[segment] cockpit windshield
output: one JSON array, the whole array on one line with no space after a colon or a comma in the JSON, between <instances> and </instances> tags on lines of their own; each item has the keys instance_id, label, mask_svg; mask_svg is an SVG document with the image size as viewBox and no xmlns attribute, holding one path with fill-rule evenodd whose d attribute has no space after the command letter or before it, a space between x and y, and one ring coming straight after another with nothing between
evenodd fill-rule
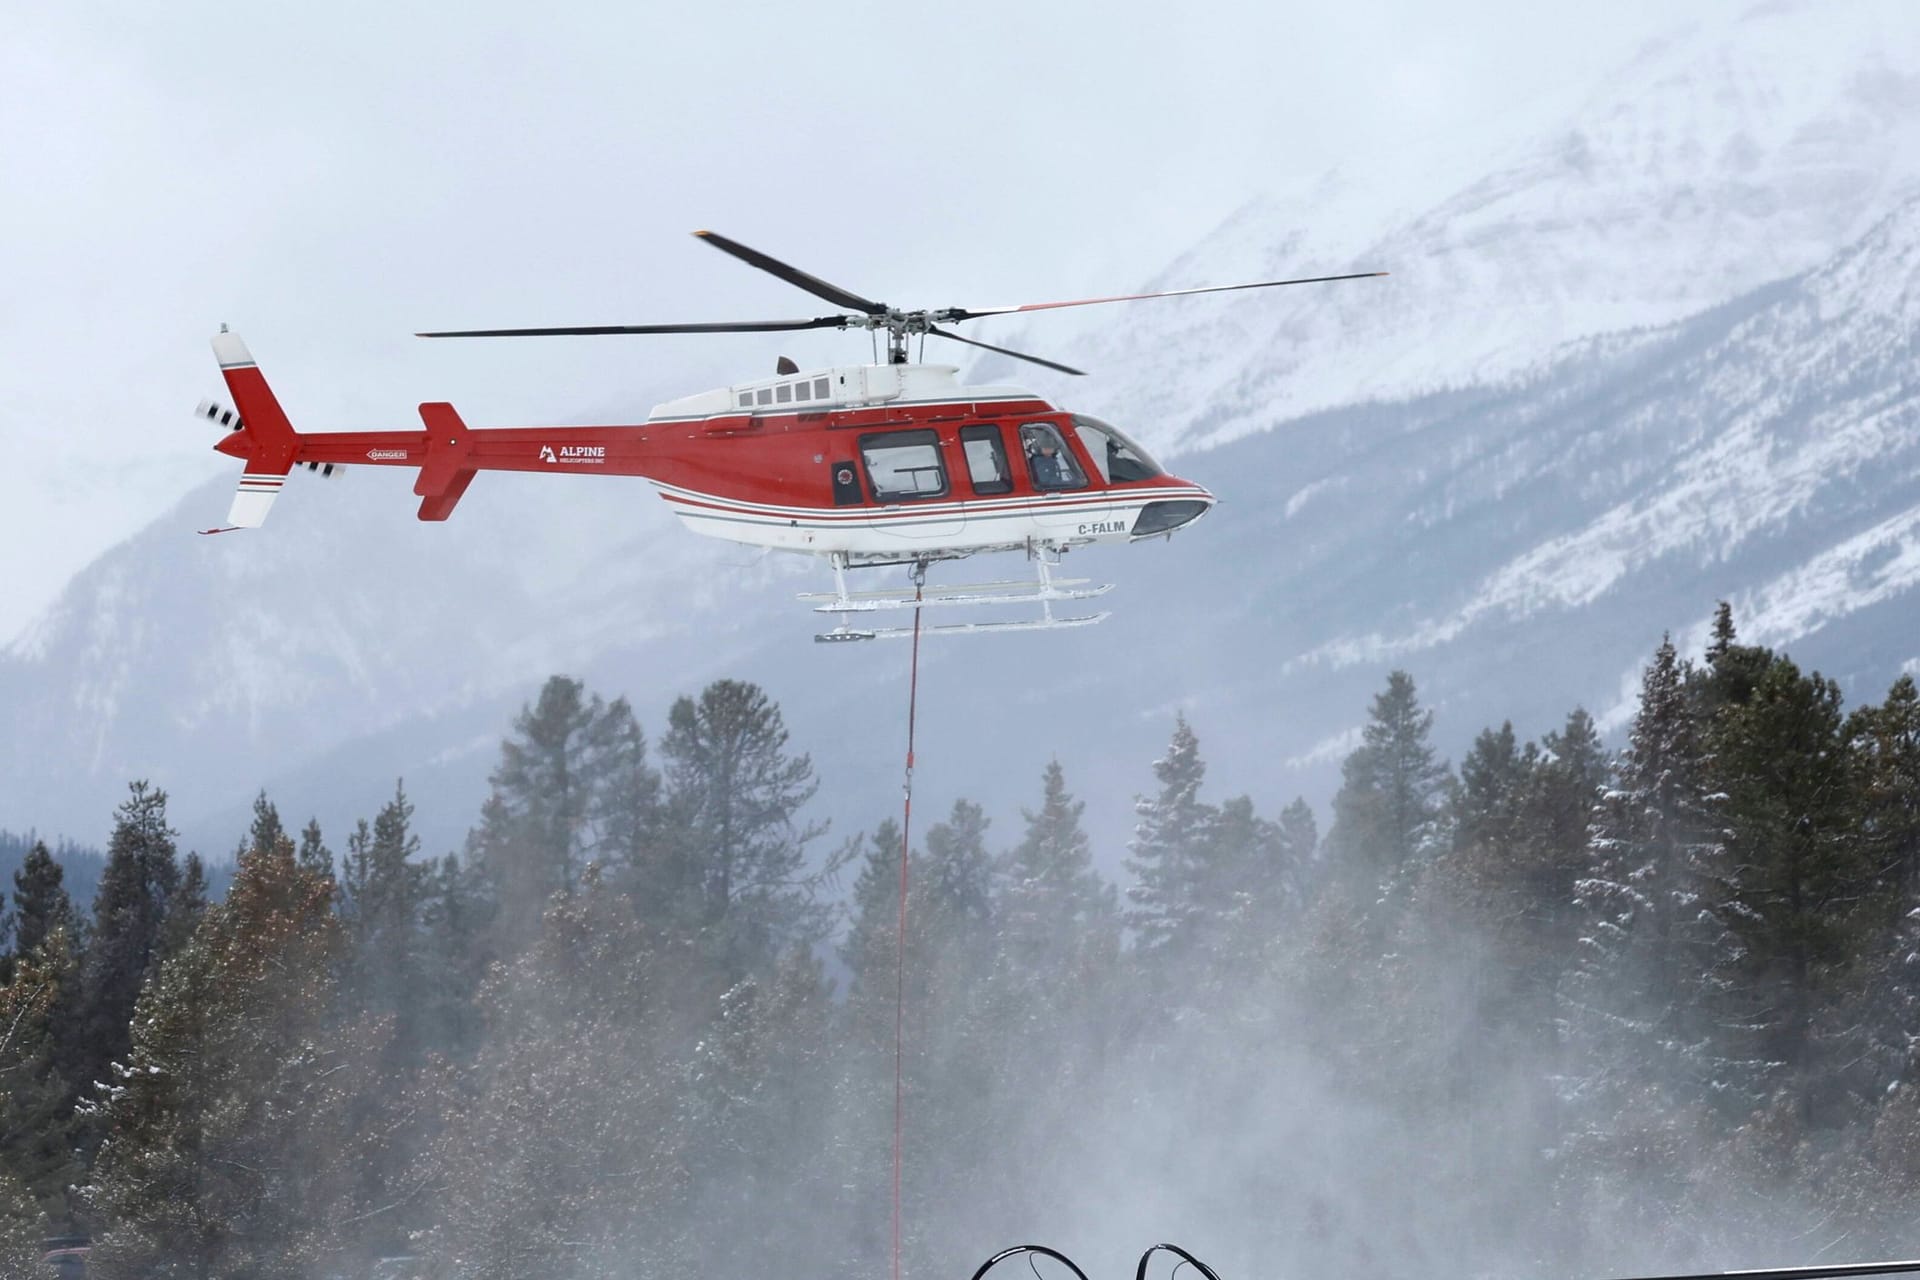
<instances>
[{"instance_id":1,"label":"cockpit windshield","mask_svg":"<svg viewBox=\"0 0 1920 1280\"><path fill-rule=\"evenodd\" d=\"M1095 418L1077 414L1072 416L1073 426L1083 445L1104 479L1111 483L1152 479L1165 473L1163 469L1139 446L1114 427Z\"/></svg>"}]
</instances>

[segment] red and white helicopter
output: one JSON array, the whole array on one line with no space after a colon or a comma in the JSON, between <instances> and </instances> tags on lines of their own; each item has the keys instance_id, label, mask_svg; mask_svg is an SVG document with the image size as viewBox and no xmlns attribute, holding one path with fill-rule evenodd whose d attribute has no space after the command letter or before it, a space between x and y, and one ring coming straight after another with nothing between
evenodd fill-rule
<instances>
[{"instance_id":1,"label":"red and white helicopter","mask_svg":"<svg viewBox=\"0 0 1920 1280\"><path fill-rule=\"evenodd\" d=\"M205 401L199 413L231 429L215 448L245 462L227 529L260 527L289 473L300 465L328 474L347 464L415 467L420 520L445 521L480 470L632 475L649 480L690 529L733 541L825 557L835 573L835 592L801 597L841 620L819 640L867 639L910 631L856 626L851 618L915 605L1041 605L1038 618L953 624L929 631L994 631L1089 625L1108 615L1054 616L1054 601L1093 598L1112 588L1053 576L1061 556L1073 547L1169 534L1207 512L1215 497L1200 485L1172 476L1117 428L1010 386L961 387L954 366L908 362L909 339L931 335L1077 375L1079 369L961 336L941 327L974 318L1122 301L1363 278L1374 272L1014 306L906 311L854 294L718 234L701 231L704 241L844 309L813 319L434 332L423 338L760 332L863 328L887 336L887 363L802 371L783 357L776 375L659 404L642 424L470 429L449 403L421 403L422 430L304 433L295 431L242 340L223 326L212 345L238 411ZM1038 568L1034 581L925 587L928 563L996 551L1024 551ZM881 565L910 565L914 589L849 592L846 570Z\"/></svg>"}]
</instances>

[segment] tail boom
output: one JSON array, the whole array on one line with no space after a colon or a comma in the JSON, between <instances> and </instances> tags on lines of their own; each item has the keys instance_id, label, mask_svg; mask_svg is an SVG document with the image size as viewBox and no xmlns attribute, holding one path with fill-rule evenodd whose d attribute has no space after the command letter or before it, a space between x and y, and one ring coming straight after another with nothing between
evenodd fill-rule
<instances>
[{"instance_id":1,"label":"tail boom","mask_svg":"<svg viewBox=\"0 0 1920 1280\"><path fill-rule=\"evenodd\" d=\"M467 426L450 403L421 403L422 430L297 433L240 337L223 329L212 344L238 415L221 415L218 405L200 415L233 428L214 448L243 462L244 470L227 523L236 528L260 527L294 466L391 466L418 468L414 492L422 499L418 514L422 521L445 521L480 470L637 476L656 480L677 469L676 447L695 434L684 426L578 426L492 428L476 432ZM744 418L702 428L702 434L732 432L747 422Z\"/></svg>"}]
</instances>

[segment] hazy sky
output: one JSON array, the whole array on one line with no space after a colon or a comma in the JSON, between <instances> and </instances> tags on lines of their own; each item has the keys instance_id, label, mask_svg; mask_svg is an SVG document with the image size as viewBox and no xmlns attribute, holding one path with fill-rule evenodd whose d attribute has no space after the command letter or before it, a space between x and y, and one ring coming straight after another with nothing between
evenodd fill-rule
<instances>
[{"instance_id":1,"label":"hazy sky","mask_svg":"<svg viewBox=\"0 0 1920 1280\"><path fill-rule=\"evenodd\" d=\"M1734 0L1619 0L1607 6L1535 0L1132 6L1121 4L464 6L457 11L366 3L242 6L16 5L0 42L0 432L9 447L0 505L0 641L12 636L94 555L163 511L190 485L236 469L189 410L222 390L206 339L224 321L245 335L299 427L413 426L419 400L452 399L477 426L642 414L654 400L769 371L776 351L864 360L862 338L553 339L506 344L417 341L416 328L814 316L824 304L705 248L686 233L710 226L857 291L903 305L992 305L1126 289L1153 275L1251 196L1342 166L1381 167L1536 117L1553 95L1584 84L1687 11L1720 12ZM225 499L180 521L181 537L224 516Z\"/></svg>"}]
</instances>

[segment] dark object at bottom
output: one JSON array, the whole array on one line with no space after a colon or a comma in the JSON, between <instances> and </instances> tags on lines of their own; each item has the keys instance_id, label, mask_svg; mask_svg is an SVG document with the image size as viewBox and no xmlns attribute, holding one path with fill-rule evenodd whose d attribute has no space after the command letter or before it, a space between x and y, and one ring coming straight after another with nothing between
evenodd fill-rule
<instances>
[{"instance_id":1,"label":"dark object at bottom","mask_svg":"<svg viewBox=\"0 0 1920 1280\"><path fill-rule=\"evenodd\" d=\"M42 1266L59 1280L86 1280L88 1273L87 1259L91 1242L88 1236L56 1236L43 1239L42 1246L45 1251L41 1259Z\"/></svg>"},{"instance_id":2,"label":"dark object at bottom","mask_svg":"<svg viewBox=\"0 0 1920 1280\"><path fill-rule=\"evenodd\" d=\"M1011 1257L1028 1254L1037 1254L1055 1259L1070 1269L1078 1280L1088 1280L1086 1274L1066 1255L1047 1246L1035 1245L1021 1245L1008 1248L991 1256L973 1273L972 1280L981 1280L996 1265ZM1218 1274L1209 1266L1181 1247L1168 1243L1161 1243L1148 1248L1141 1256L1136 1269L1136 1280L1145 1280L1147 1268L1154 1254L1161 1251L1171 1252L1201 1272L1205 1280L1220 1280Z\"/></svg>"},{"instance_id":3,"label":"dark object at bottom","mask_svg":"<svg viewBox=\"0 0 1920 1280\"><path fill-rule=\"evenodd\" d=\"M1920 1259L1876 1262L1828 1264L1640 1277L1632 1280L1839 1280L1856 1277L1920 1273ZM1022 1245L1009 1248L993 1255L974 1272L971 1280L981 1280L994 1266L1008 1258L1026 1254L1038 1254L1055 1259L1067 1266L1078 1280L1088 1280L1087 1276L1074 1262L1059 1251L1041 1245ZM1183 1248L1168 1242L1151 1246L1142 1254L1136 1269L1135 1280L1145 1280L1148 1264L1156 1252L1167 1251L1196 1268L1206 1280L1221 1280L1215 1271Z\"/></svg>"}]
</instances>

